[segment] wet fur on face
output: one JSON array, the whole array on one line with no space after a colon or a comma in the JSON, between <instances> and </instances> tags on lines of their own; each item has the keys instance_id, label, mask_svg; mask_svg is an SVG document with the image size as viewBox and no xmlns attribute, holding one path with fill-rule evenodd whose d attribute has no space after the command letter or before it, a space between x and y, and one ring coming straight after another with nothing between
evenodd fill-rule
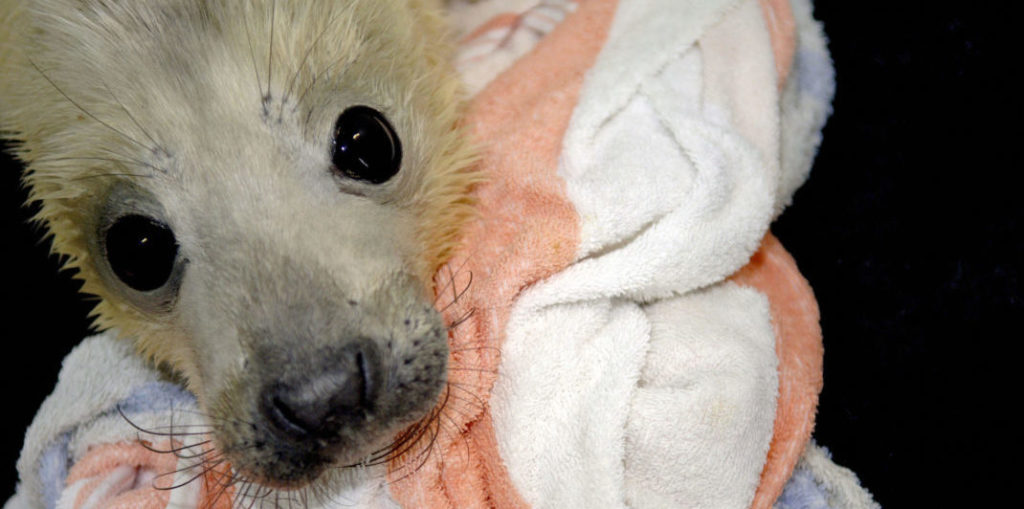
<instances>
[{"instance_id":1,"label":"wet fur on face","mask_svg":"<svg viewBox=\"0 0 1024 509\"><path fill-rule=\"evenodd\" d=\"M453 250L462 225L473 215L468 191L478 177L468 170L472 156L458 127L459 87L447 60L450 50L437 6L425 0L132 1L122 0L0 0L0 131L17 142L15 153L24 163L32 200L42 203L39 218L54 236L54 247L84 282L83 291L101 297L94 314L98 328L115 328L147 358L184 379L215 426L213 441L236 469L267 485L293 487L313 482L325 469L364 462L433 408L445 384L447 329L433 306L431 277ZM381 112L402 142L402 168L392 179L379 184L348 178L331 168L332 131L340 113L357 104ZM154 290L138 291L124 284L110 265L105 238L114 223L130 214L154 219L172 231L179 251L168 283ZM315 409L336 403L345 410L322 415Z\"/></svg>"}]
</instances>

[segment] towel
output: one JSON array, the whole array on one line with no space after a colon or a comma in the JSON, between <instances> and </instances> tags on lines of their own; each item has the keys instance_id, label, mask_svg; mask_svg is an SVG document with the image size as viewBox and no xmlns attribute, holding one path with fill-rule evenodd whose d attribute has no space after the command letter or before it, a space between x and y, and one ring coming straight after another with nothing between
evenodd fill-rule
<instances>
[{"instance_id":1,"label":"towel","mask_svg":"<svg viewBox=\"0 0 1024 509\"><path fill-rule=\"evenodd\" d=\"M57 388L30 427L19 465L21 483L6 507L198 507L300 502L314 507L710 507L875 507L852 473L835 465L810 438L821 379L821 339L814 296L784 249L767 230L808 174L832 100L832 70L823 35L807 0L521 0L453 3L453 22L462 37L457 63L472 96L465 124L482 149L480 169L489 179L475 190L481 216L467 227L460 251L436 274L439 307L451 324L449 390L440 404L435 439L336 494L295 501L297 494L224 487L233 474L226 463L194 461L207 446L202 418L187 392L137 360L113 331L88 339L67 358Z\"/></svg>"}]
</instances>

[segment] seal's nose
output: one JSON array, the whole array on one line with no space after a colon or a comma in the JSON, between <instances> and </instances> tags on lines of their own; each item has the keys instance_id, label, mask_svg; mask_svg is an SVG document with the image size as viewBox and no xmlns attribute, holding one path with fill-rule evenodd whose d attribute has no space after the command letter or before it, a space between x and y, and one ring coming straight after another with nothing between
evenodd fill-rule
<instances>
[{"instance_id":1,"label":"seal's nose","mask_svg":"<svg viewBox=\"0 0 1024 509\"><path fill-rule=\"evenodd\" d=\"M313 366L298 369L299 375L273 384L263 391L262 410L267 420L280 435L297 440L310 437L326 439L336 435L346 420L360 415L371 407L374 375L378 368L373 354L360 347L345 349L340 355L334 355L319 368Z\"/></svg>"}]
</instances>

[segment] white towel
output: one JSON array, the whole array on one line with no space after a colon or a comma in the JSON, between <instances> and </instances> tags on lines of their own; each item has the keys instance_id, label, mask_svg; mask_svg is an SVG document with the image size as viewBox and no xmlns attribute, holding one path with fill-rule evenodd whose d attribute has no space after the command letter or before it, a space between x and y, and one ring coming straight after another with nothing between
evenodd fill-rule
<instances>
[{"instance_id":1,"label":"white towel","mask_svg":"<svg viewBox=\"0 0 1024 509\"><path fill-rule=\"evenodd\" d=\"M833 92L831 66L820 28L812 19L808 0L791 2L799 41L788 81L781 89L764 14L757 0L619 0L607 41L587 76L563 140L558 174L579 220L579 240L572 262L564 270L523 290L511 305L497 378L490 401L497 451L521 500L535 507L650 507L745 508L751 505L772 436L778 384L775 332L767 299L757 291L724 281L747 261L809 170ZM116 408L144 396L167 403L143 405L130 417L155 427L195 401L135 358L130 349L107 334L87 340L67 359L56 391L45 403L28 434L19 467L21 485L6 507L55 507L74 487L63 485L68 466L80 460L90 446L139 438ZM468 45L460 56L469 87L480 91L577 8L573 1L526 2L526 23L510 26L515 44ZM810 447L779 506L786 509L801 499L825 501L828 507L870 507L870 497L815 447ZM372 475L362 484L330 498L339 507L398 507L381 475ZM481 19L479 4L472 6L472 19Z\"/></svg>"}]
</instances>

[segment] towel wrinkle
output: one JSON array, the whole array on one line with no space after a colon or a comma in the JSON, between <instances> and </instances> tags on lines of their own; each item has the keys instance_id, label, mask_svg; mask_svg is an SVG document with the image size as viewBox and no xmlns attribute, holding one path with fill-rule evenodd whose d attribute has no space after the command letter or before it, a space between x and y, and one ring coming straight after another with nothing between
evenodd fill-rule
<instances>
[{"instance_id":1,"label":"towel wrinkle","mask_svg":"<svg viewBox=\"0 0 1024 509\"><path fill-rule=\"evenodd\" d=\"M447 320L461 323L451 334L450 383L461 396L445 414L445 428L416 472L396 462L331 497L338 505L381 508L528 507L635 507L872 509L876 506L851 472L836 466L810 439L821 376L821 339L815 299L792 259L767 230L808 174L834 90L831 61L808 0L564 0L453 3L465 11L457 66L474 95L466 124L483 149L480 169L492 178L475 191L482 211L452 262L438 273L438 305ZM114 444L138 444L137 431L118 416L118 406L143 427L156 427L195 407L194 397L156 374L113 331L85 340L66 360L57 387L29 430L18 469L23 481L5 508L84 506L114 494L139 495L131 507L195 506L211 500L207 488L222 471L158 500L135 488L144 474L124 461L85 479L67 469L116 458ZM217 504L245 503L244 493L220 498ZM187 468L173 479L187 480Z\"/></svg>"}]
</instances>

